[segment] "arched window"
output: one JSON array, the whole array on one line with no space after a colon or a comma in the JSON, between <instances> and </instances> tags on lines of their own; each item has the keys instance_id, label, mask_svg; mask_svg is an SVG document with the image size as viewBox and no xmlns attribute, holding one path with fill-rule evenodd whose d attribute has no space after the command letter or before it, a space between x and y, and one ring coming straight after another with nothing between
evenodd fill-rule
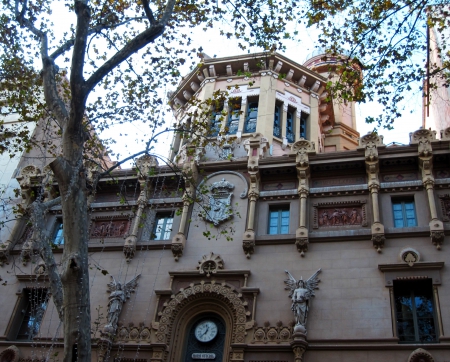
<instances>
[{"instance_id":1,"label":"arched window","mask_svg":"<svg viewBox=\"0 0 450 362\"><path fill-rule=\"evenodd\" d=\"M222 361L224 349L226 333L225 323L220 316L213 314L209 314L205 315L202 315L195 319L191 325L190 325L185 344L184 362L194 362L200 360L209 360Z\"/></svg>"}]
</instances>

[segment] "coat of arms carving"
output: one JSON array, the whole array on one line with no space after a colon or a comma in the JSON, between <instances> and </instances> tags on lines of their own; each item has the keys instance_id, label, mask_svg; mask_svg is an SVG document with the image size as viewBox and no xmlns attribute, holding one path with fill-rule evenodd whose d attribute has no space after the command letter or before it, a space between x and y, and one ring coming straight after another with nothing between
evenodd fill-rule
<instances>
[{"instance_id":1,"label":"coat of arms carving","mask_svg":"<svg viewBox=\"0 0 450 362\"><path fill-rule=\"evenodd\" d=\"M211 222L216 226L232 217L231 199L233 194L234 185L222 178L222 181L214 182L209 188L210 193L208 196L209 199L207 205L204 206L204 211L200 214L204 219Z\"/></svg>"}]
</instances>

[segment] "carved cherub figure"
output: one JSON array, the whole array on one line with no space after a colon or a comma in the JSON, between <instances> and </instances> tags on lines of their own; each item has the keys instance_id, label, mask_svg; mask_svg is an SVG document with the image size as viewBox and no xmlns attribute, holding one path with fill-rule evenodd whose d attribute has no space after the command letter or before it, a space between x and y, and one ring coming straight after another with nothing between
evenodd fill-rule
<instances>
[{"instance_id":1,"label":"carved cherub figure","mask_svg":"<svg viewBox=\"0 0 450 362\"><path fill-rule=\"evenodd\" d=\"M290 290L289 296L292 301L291 309L294 313L296 325L302 325L306 330L306 324L309 307L309 302L310 298L315 296L314 290L318 288L318 284L320 281L318 278L318 274L322 271L320 269L310 277L306 282L301 279L297 281L287 270L285 271L289 278L283 282L288 286L284 289Z\"/></svg>"}]
</instances>

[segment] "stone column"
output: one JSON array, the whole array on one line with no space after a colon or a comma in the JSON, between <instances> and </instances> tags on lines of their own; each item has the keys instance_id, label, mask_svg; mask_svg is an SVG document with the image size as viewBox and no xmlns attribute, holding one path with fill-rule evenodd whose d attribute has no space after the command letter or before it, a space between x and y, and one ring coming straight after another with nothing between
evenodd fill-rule
<instances>
[{"instance_id":1,"label":"stone column","mask_svg":"<svg viewBox=\"0 0 450 362\"><path fill-rule=\"evenodd\" d=\"M309 182L310 176L309 159L309 155L315 155L315 143L307 140L299 140L292 145L292 151L296 156L296 165L298 180L298 194L300 199L299 220L299 224L296 233L296 239L295 244L302 257L303 257L308 249L309 239L309 233L306 222L307 208L307 198L309 194Z\"/></svg>"},{"instance_id":2,"label":"stone column","mask_svg":"<svg viewBox=\"0 0 450 362\"><path fill-rule=\"evenodd\" d=\"M431 241L439 251L444 240L444 231L443 222L438 219L437 211L435 201L434 188L435 180L433 174L433 159L432 142L436 140L436 131L433 131L425 129L420 129L410 134L410 145L418 145L418 152L419 166L421 173L423 185L427 193L431 219L429 223Z\"/></svg>"},{"instance_id":3,"label":"stone column","mask_svg":"<svg viewBox=\"0 0 450 362\"><path fill-rule=\"evenodd\" d=\"M136 250L136 245L138 240L139 226L142 222L142 218L144 210L148 203L149 196L152 185L149 177L153 171L158 165L157 159L148 155L145 155L136 160L136 168L141 191L137 202L138 208L133 221L133 224L130 235L126 238L125 243L123 248L123 252L128 263L134 258Z\"/></svg>"},{"instance_id":4,"label":"stone column","mask_svg":"<svg viewBox=\"0 0 450 362\"><path fill-rule=\"evenodd\" d=\"M288 104L285 102L283 102L282 107L282 109L280 113L280 120L281 134L281 138L283 139L287 137L286 127L287 123L287 116Z\"/></svg>"},{"instance_id":5,"label":"stone column","mask_svg":"<svg viewBox=\"0 0 450 362\"><path fill-rule=\"evenodd\" d=\"M196 185L198 177L198 170L194 155L196 152L195 146L189 146L187 149L187 159L183 167L183 176L185 183L185 191L183 195L183 208L178 232L172 239L171 249L176 262L182 256L186 241L186 230L190 207L195 198L196 190Z\"/></svg>"},{"instance_id":6,"label":"stone column","mask_svg":"<svg viewBox=\"0 0 450 362\"><path fill-rule=\"evenodd\" d=\"M264 154L267 143L260 133L255 134L246 141L245 146L248 153L248 163L247 165L250 178L250 186L248 195L249 201L247 215L247 223L243 238L243 249L247 258L250 258L251 254L253 254L255 245L255 229L254 231L256 208L256 203L259 197L260 188L259 187L260 180L259 163L259 158Z\"/></svg>"},{"instance_id":7,"label":"stone column","mask_svg":"<svg viewBox=\"0 0 450 362\"><path fill-rule=\"evenodd\" d=\"M364 150L365 156L366 171L368 176L368 186L372 203L373 223L371 227L372 239L373 245L379 253L384 246L385 239L384 226L381 222L380 217L378 194L380 188L379 175L379 165L378 150L386 147L383 143L383 137L378 135L375 133L369 133L361 138L358 150Z\"/></svg>"},{"instance_id":8,"label":"stone column","mask_svg":"<svg viewBox=\"0 0 450 362\"><path fill-rule=\"evenodd\" d=\"M309 105L311 110L311 114L309 116L309 121L306 127L307 135L307 139L314 141L318 141L321 136L319 124L321 122L319 118L320 112L316 111L319 107L319 97L315 94L311 92L310 99L310 103ZM316 148L316 152L319 152L318 148Z\"/></svg>"}]
</instances>

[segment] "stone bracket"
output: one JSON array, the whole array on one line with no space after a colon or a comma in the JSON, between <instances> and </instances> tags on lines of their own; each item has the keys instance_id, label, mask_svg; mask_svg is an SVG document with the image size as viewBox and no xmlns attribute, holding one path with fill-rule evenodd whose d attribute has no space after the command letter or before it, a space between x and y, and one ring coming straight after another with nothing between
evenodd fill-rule
<instances>
[{"instance_id":1,"label":"stone bracket","mask_svg":"<svg viewBox=\"0 0 450 362\"><path fill-rule=\"evenodd\" d=\"M183 251L186 243L186 239L185 235L181 233L177 233L173 238L172 241L171 248L175 261L178 261L181 256L183 255Z\"/></svg>"},{"instance_id":2,"label":"stone bracket","mask_svg":"<svg viewBox=\"0 0 450 362\"><path fill-rule=\"evenodd\" d=\"M252 230L246 230L243 237L243 248L244 252L246 255L247 259L250 259L252 253L253 254L254 253L255 243L255 232Z\"/></svg>"},{"instance_id":3,"label":"stone bracket","mask_svg":"<svg viewBox=\"0 0 450 362\"><path fill-rule=\"evenodd\" d=\"M385 237L384 229L384 225L378 222L376 222L372 225L371 229L372 233L372 237L371 239L373 243L374 248L376 249L378 253L381 253L381 250L384 246L386 238Z\"/></svg>"},{"instance_id":4,"label":"stone bracket","mask_svg":"<svg viewBox=\"0 0 450 362\"><path fill-rule=\"evenodd\" d=\"M309 240L309 232L307 228L305 227L299 227L296 231L296 239L295 244L297 248L297 251L301 254L302 258L308 250Z\"/></svg>"}]
</instances>

